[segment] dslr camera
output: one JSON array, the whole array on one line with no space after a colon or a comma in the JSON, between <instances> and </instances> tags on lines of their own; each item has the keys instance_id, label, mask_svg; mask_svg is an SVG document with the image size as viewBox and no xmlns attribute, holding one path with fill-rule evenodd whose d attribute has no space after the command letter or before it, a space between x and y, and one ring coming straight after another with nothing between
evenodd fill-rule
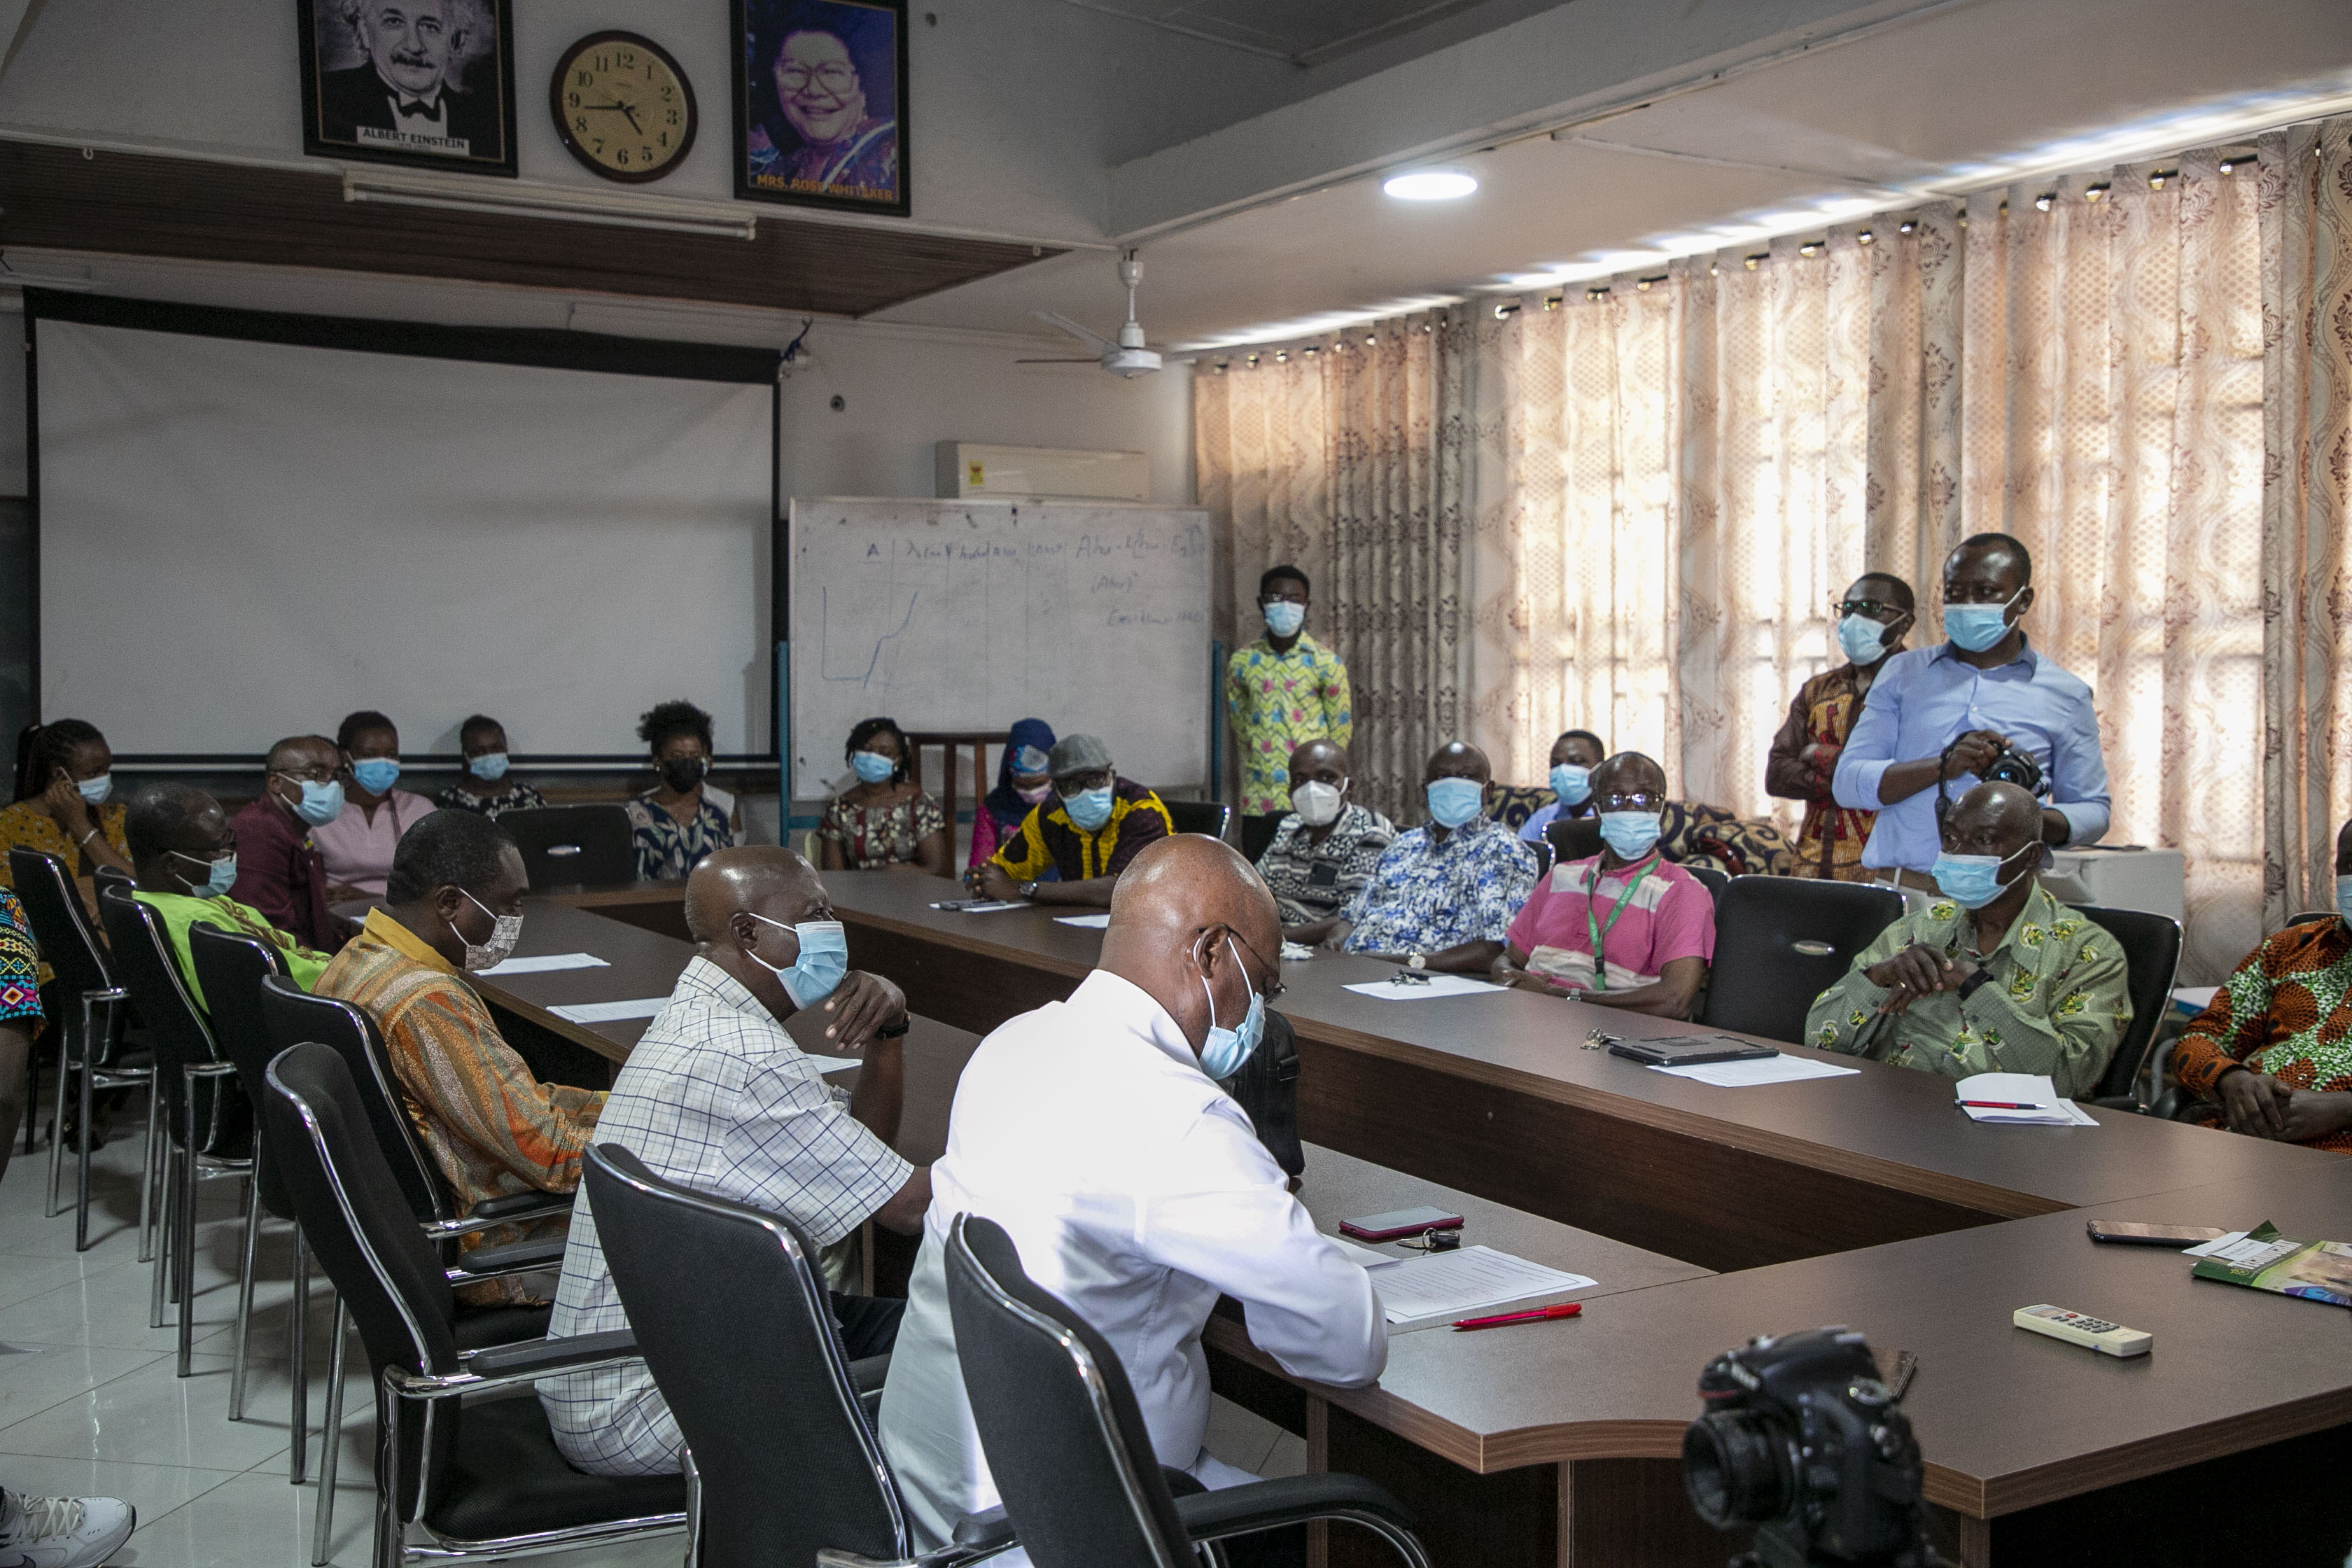
<instances>
[{"instance_id":1,"label":"dslr camera","mask_svg":"<svg viewBox=\"0 0 2352 1568\"><path fill-rule=\"evenodd\" d=\"M1753 1550L1733 1560L1733 1568L1932 1568L1938 1561L1925 1534L1922 1456L1895 1395L1883 1383L1862 1334L1835 1326L1776 1336L1761 1336L1709 1362L1698 1380L1704 1412L1685 1431L1682 1459L1685 1488L1698 1515L1718 1530L1755 1527Z\"/></svg>"}]
</instances>

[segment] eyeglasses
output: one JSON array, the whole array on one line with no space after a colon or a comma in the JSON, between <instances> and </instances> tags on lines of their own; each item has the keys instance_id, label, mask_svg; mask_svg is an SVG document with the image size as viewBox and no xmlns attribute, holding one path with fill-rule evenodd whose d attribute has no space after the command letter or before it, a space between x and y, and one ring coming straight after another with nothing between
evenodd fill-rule
<instances>
[{"instance_id":1,"label":"eyeglasses","mask_svg":"<svg viewBox=\"0 0 2352 1568\"><path fill-rule=\"evenodd\" d=\"M1112 781L1111 769L1091 771L1064 777L1054 781L1054 787L1056 793L1066 799L1090 790L1108 786Z\"/></svg>"},{"instance_id":2,"label":"eyeglasses","mask_svg":"<svg viewBox=\"0 0 2352 1568\"><path fill-rule=\"evenodd\" d=\"M1259 595L1258 604L1262 606L1279 602L1304 605L1307 603L1307 594L1303 591L1275 590Z\"/></svg>"},{"instance_id":3,"label":"eyeglasses","mask_svg":"<svg viewBox=\"0 0 2352 1568\"><path fill-rule=\"evenodd\" d=\"M1595 804L1600 811L1661 812L1669 799L1664 793L1634 792L1613 792L1595 796Z\"/></svg>"},{"instance_id":4,"label":"eyeglasses","mask_svg":"<svg viewBox=\"0 0 2352 1568\"><path fill-rule=\"evenodd\" d=\"M299 782L313 783L325 783L350 777L351 770L346 764L329 767L315 765L300 768L283 768L271 771L271 776L281 776Z\"/></svg>"},{"instance_id":5,"label":"eyeglasses","mask_svg":"<svg viewBox=\"0 0 2352 1568\"><path fill-rule=\"evenodd\" d=\"M1286 993L1286 984L1280 979L1280 963L1267 964L1263 955L1258 953L1253 945L1228 928L1228 933L1239 947L1266 968L1271 989L1255 988L1269 1005ZM1210 928L1202 927L1203 931Z\"/></svg>"},{"instance_id":6,"label":"eyeglasses","mask_svg":"<svg viewBox=\"0 0 2352 1568\"><path fill-rule=\"evenodd\" d=\"M1859 616L1874 619L1893 618L1907 612L1903 607L1890 602L1866 598L1832 600L1832 614L1838 616Z\"/></svg>"},{"instance_id":7,"label":"eyeglasses","mask_svg":"<svg viewBox=\"0 0 2352 1568\"><path fill-rule=\"evenodd\" d=\"M787 95L794 95L803 90L813 79L824 91L838 96L855 89L857 80L854 66L841 62L829 62L816 67L813 74L808 68L798 65L780 65L773 73L778 86Z\"/></svg>"}]
</instances>

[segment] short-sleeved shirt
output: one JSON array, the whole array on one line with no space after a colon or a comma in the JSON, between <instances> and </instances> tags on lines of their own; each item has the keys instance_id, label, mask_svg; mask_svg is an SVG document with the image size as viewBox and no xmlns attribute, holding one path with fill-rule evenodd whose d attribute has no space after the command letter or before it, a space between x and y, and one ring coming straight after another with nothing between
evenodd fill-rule
<instances>
[{"instance_id":1,"label":"short-sleeved shirt","mask_svg":"<svg viewBox=\"0 0 2352 1568\"><path fill-rule=\"evenodd\" d=\"M1075 826L1057 793L1032 809L1019 829L1003 843L992 860L1015 882L1041 879L1050 868L1066 882L1118 875L1147 846L1175 832L1169 812L1154 792L1128 779L1115 781L1112 815L1100 829L1090 832Z\"/></svg>"},{"instance_id":2,"label":"short-sleeved shirt","mask_svg":"<svg viewBox=\"0 0 2352 1568\"><path fill-rule=\"evenodd\" d=\"M941 807L927 792L919 790L879 806L859 806L840 795L826 802L818 834L841 847L849 868L862 870L915 862L920 841L935 833L945 834L947 823Z\"/></svg>"},{"instance_id":3,"label":"short-sleeved shirt","mask_svg":"<svg viewBox=\"0 0 2352 1568\"><path fill-rule=\"evenodd\" d=\"M22 907L13 893L0 889L0 1023L23 1023L37 1031L44 1016L38 992L37 947Z\"/></svg>"},{"instance_id":4,"label":"short-sleeved shirt","mask_svg":"<svg viewBox=\"0 0 2352 1568\"><path fill-rule=\"evenodd\" d=\"M1397 836L1393 825L1381 814L1349 803L1319 843L1312 841L1312 831L1295 812L1285 816L1256 867L1276 900L1280 921L1286 926L1311 924L1336 915L1368 884L1380 858Z\"/></svg>"},{"instance_id":5,"label":"short-sleeved shirt","mask_svg":"<svg viewBox=\"0 0 2352 1568\"><path fill-rule=\"evenodd\" d=\"M684 878L716 850L733 847L736 842L730 820L732 798L705 784L691 821L682 825L649 791L626 803L625 811L632 825L638 878L649 879Z\"/></svg>"},{"instance_id":6,"label":"short-sleeved shirt","mask_svg":"<svg viewBox=\"0 0 2352 1568\"><path fill-rule=\"evenodd\" d=\"M1349 952L1433 952L1475 941L1505 941L1514 917L1534 886L1537 866L1533 851L1494 819L1482 816L1447 833L1442 844L1433 842L1427 825L1399 835L1377 862L1371 879L1342 912L1353 927L1343 945Z\"/></svg>"},{"instance_id":7,"label":"short-sleeved shirt","mask_svg":"<svg viewBox=\"0 0 2352 1568\"><path fill-rule=\"evenodd\" d=\"M370 898L383 898L397 843L407 829L436 809L428 798L395 788L379 804L372 818L357 802L348 799L337 818L312 830L312 837L320 853L329 880L352 888Z\"/></svg>"},{"instance_id":8,"label":"short-sleeved shirt","mask_svg":"<svg viewBox=\"0 0 2352 1568\"><path fill-rule=\"evenodd\" d=\"M1642 861L1603 873L1600 856L1561 863L1533 889L1510 928L1508 942L1528 956L1528 970L1578 987L1593 987L1596 979L1591 938L1594 921L1605 929L1601 947L1605 989L1622 990L1655 983L1668 963L1689 956L1711 963L1715 936L1714 899L1703 883L1654 851Z\"/></svg>"},{"instance_id":9,"label":"short-sleeved shirt","mask_svg":"<svg viewBox=\"0 0 2352 1568\"><path fill-rule=\"evenodd\" d=\"M440 808L470 811L495 820L504 813L543 808L548 804L541 792L527 784L508 780L500 789L478 790L467 784L455 784L444 789L436 798Z\"/></svg>"},{"instance_id":10,"label":"short-sleeved shirt","mask_svg":"<svg viewBox=\"0 0 2352 1568\"><path fill-rule=\"evenodd\" d=\"M13 874L5 851L16 847L29 847L58 857L72 877L87 876L93 867L79 848L58 826L37 798L18 802L0 810L0 888L13 888ZM126 805L118 799L95 808L100 833L118 856L128 861L129 852L125 834Z\"/></svg>"},{"instance_id":11,"label":"short-sleeved shirt","mask_svg":"<svg viewBox=\"0 0 2352 1568\"><path fill-rule=\"evenodd\" d=\"M596 1129L597 1142L617 1143L644 1161L655 1174L699 1192L786 1215L824 1247L841 1239L897 1194L914 1168L847 1112L847 1093L824 1083L818 1068L751 994L717 965L698 957L688 967L616 1078ZM679 1468L683 1439L645 1364L637 1363L539 1384L559 1450L576 1467L602 1476L674 1473ZM612 1282L585 1191L576 1199L549 1335L559 1338L625 1329L628 1319Z\"/></svg>"},{"instance_id":12,"label":"short-sleeved shirt","mask_svg":"<svg viewBox=\"0 0 2352 1568\"><path fill-rule=\"evenodd\" d=\"M1352 737L1351 694L1346 668L1336 653L1302 631L1288 650L1277 652L1267 637L1235 650L1227 662L1227 705L1241 768L1242 811L1247 815L1286 811L1289 802L1288 762L1295 748L1313 739L1328 739L1344 748Z\"/></svg>"}]
</instances>

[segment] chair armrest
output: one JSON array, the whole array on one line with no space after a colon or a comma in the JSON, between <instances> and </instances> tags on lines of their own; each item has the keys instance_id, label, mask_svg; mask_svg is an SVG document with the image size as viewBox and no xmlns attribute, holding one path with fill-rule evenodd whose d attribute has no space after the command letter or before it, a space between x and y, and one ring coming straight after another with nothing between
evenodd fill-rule
<instances>
[{"instance_id":1,"label":"chair armrest","mask_svg":"<svg viewBox=\"0 0 2352 1568\"><path fill-rule=\"evenodd\" d=\"M496 1221L515 1222L570 1213L576 1194L536 1192L526 1192L486 1199L473 1205L467 1216L469 1221Z\"/></svg>"},{"instance_id":2,"label":"chair armrest","mask_svg":"<svg viewBox=\"0 0 2352 1568\"><path fill-rule=\"evenodd\" d=\"M1425 1568L1425 1559L1412 1533L1414 1517L1383 1488L1363 1477L1335 1473L1296 1476L1175 1498L1177 1512L1195 1542L1255 1532L1313 1521L1338 1519L1361 1523L1387 1538L1414 1568Z\"/></svg>"},{"instance_id":3,"label":"chair armrest","mask_svg":"<svg viewBox=\"0 0 2352 1568\"><path fill-rule=\"evenodd\" d=\"M480 1377L505 1379L542 1376L593 1363L631 1358L637 1353L633 1331L624 1329L593 1334L536 1339L475 1351L462 1357L467 1371Z\"/></svg>"},{"instance_id":4,"label":"chair armrest","mask_svg":"<svg viewBox=\"0 0 2352 1568\"><path fill-rule=\"evenodd\" d=\"M2147 1114L2147 1109L2140 1105L2136 1096L2126 1094L2122 1095L2100 1097L2076 1102L2095 1108L2144 1114Z\"/></svg>"},{"instance_id":5,"label":"chair armrest","mask_svg":"<svg viewBox=\"0 0 2352 1568\"><path fill-rule=\"evenodd\" d=\"M533 1270L561 1270L566 1244L561 1238L549 1238L495 1247L478 1247L462 1255L464 1262L445 1269L445 1278L454 1286Z\"/></svg>"},{"instance_id":6,"label":"chair armrest","mask_svg":"<svg viewBox=\"0 0 2352 1568\"><path fill-rule=\"evenodd\" d=\"M951 1537L954 1546L967 1552L984 1553L1001 1551L1014 1543L1014 1531L1004 1508L1001 1506L966 1516L956 1521Z\"/></svg>"}]
</instances>

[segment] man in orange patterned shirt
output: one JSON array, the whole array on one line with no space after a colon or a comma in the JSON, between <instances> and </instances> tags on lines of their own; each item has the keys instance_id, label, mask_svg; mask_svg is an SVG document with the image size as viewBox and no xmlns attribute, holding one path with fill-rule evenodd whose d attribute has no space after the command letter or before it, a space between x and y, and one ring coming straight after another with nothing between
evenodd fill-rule
<instances>
[{"instance_id":1,"label":"man in orange patterned shirt","mask_svg":"<svg viewBox=\"0 0 2352 1568\"><path fill-rule=\"evenodd\" d=\"M1875 678L1889 655L1900 650L1915 619L1913 589L1903 580L1885 573L1867 573L1856 580L1836 604L1835 640L1846 662L1805 681L1769 752L1766 787L1773 796L1806 802L1806 810L1795 844L1795 876L1857 881L1872 880L1872 873L1861 865L1861 855L1877 814L1839 806L1831 796L1834 768Z\"/></svg>"},{"instance_id":2,"label":"man in orange patterned shirt","mask_svg":"<svg viewBox=\"0 0 2352 1568\"><path fill-rule=\"evenodd\" d=\"M387 880L387 908L372 910L363 927L320 976L314 992L359 1005L375 1020L387 1047L411 1121L463 1210L487 1199L531 1190L566 1194L578 1186L582 1161L606 1099L605 1091L541 1083L501 1037L485 1004L462 976L502 963L519 939L527 875L516 846L494 820L466 811L442 809L422 818L400 839ZM470 1289L505 1300L521 1300L516 1281L496 1280ZM520 1238L503 1227L488 1234L502 1242ZM560 1235L558 1225L530 1234Z\"/></svg>"}]
</instances>

